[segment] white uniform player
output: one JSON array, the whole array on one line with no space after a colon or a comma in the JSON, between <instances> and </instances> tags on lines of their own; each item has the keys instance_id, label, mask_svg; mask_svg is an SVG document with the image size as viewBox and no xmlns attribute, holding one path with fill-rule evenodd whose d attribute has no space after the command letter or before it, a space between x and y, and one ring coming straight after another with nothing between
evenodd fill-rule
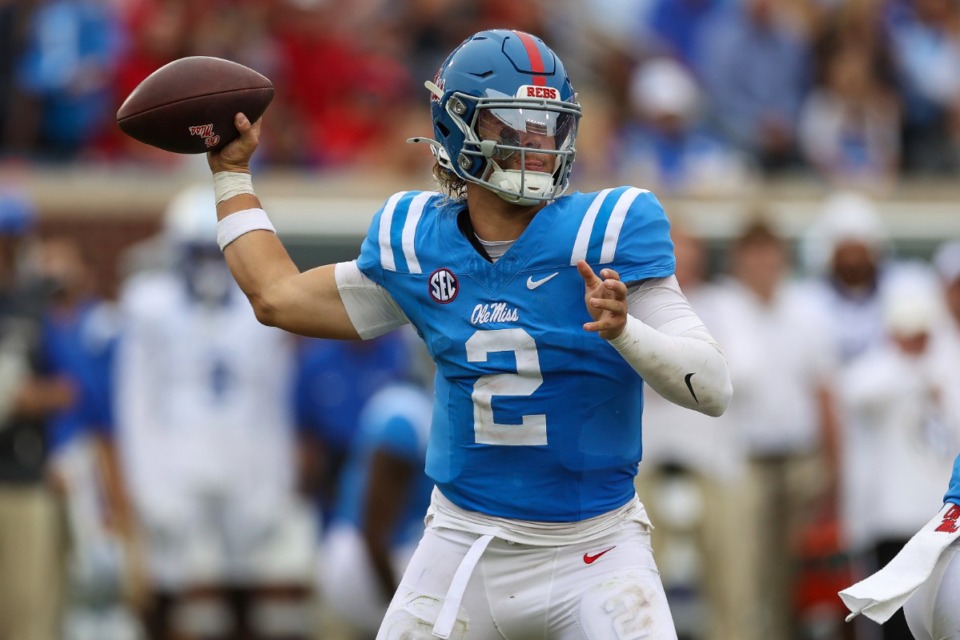
<instances>
[{"instance_id":1,"label":"white uniform player","mask_svg":"<svg viewBox=\"0 0 960 640\"><path fill-rule=\"evenodd\" d=\"M210 240L213 194L209 188L187 192L172 203L167 227L181 259L172 269L140 272L125 283L121 298L124 327L117 358L116 383L117 438L131 497L145 532L152 576L161 592L179 594L210 587L250 589L274 585L309 585L313 534L310 515L295 496L293 475L296 467L291 383L295 364L293 336L259 324ZM186 625L210 630L224 626L223 615L204 605L201 613L185 613ZM267 611L259 616L273 620L278 616Z\"/></svg>"}]
</instances>

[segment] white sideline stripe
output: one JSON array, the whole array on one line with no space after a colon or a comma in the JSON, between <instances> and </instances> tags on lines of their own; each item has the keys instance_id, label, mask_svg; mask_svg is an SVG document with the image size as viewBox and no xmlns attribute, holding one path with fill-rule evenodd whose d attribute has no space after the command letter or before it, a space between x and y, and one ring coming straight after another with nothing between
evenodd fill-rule
<instances>
[{"instance_id":1,"label":"white sideline stripe","mask_svg":"<svg viewBox=\"0 0 960 640\"><path fill-rule=\"evenodd\" d=\"M631 187L621 195L612 212L606 226L601 252L600 263L608 263L613 261L619 237L627 213L634 200L644 191L638 188Z\"/></svg>"},{"instance_id":2,"label":"white sideline stripe","mask_svg":"<svg viewBox=\"0 0 960 640\"><path fill-rule=\"evenodd\" d=\"M591 204L586 213L577 234L570 262L571 266L575 266L580 259L585 260L589 246L589 242L592 230L599 210L608 194L613 190L608 188L599 192L599 193Z\"/></svg>"},{"instance_id":3,"label":"white sideline stripe","mask_svg":"<svg viewBox=\"0 0 960 640\"><path fill-rule=\"evenodd\" d=\"M406 217L402 234L402 248L408 267L409 272L418 274L422 272L415 250L415 235L417 226L422 215L423 210L426 204L435 194L435 192L426 191L417 195L412 201Z\"/></svg>"},{"instance_id":4,"label":"white sideline stripe","mask_svg":"<svg viewBox=\"0 0 960 640\"><path fill-rule=\"evenodd\" d=\"M396 271L396 267L390 240L390 235L393 216L398 202L407 192L399 192L390 197L385 206L380 219L378 234L382 268L391 271Z\"/></svg>"}]
</instances>

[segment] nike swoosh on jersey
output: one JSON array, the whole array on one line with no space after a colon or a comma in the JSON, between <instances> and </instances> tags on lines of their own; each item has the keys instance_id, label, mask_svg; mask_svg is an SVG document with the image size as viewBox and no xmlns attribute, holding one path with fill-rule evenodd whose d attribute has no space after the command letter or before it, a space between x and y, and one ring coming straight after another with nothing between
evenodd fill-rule
<instances>
[{"instance_id":1,"label":"nike swoosh on jersey","mask_svg":"<svg viewBox=\"0 0 960 640\"><path fill-rule=\"evenodd\" d=\"M560 273L555 272L550 275L545 277L538 280L533 280L532 276L528 277L526 284L528 289L533 290L557 276Z\"/></svg>"},{"instance_id":2,"label":"nike swoosh on jersey","mask_svg":"<svg viewBox=\"0 0 960 640\"><path fill-rule=\"evenodd\" d=\"M614 545L597 553L592 555L586 552L583 556L583 560L585 564L591 564L605 554L614 549L616 545Z\"/></svg>"},{"instance_id":3,"label":"nike swoosh on jersey","mask_svg":"<svg viewBox=\"0 0 960 640\"><path fill-rule=\"evenodd\" d=\"M691 381L692 376L695 375L695 371L694 373L688 373L684 378L685 383L693 398L698 405L699 401L692 386Z\"/></svg>"}]
</instances>

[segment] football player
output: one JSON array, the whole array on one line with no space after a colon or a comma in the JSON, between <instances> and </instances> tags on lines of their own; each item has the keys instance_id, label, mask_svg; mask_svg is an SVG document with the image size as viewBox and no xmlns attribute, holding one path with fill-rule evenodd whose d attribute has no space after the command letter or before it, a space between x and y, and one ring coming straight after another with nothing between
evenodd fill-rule
<instances>
[{"instance_id":1,"label":"football player","mask_svg":"<svg viewBox=\"0 0 960 640\"><path fill-rule=\"evenodd\" d=\"M841 599L852 612L847 621L861 613L878 623L886 623L902 605L910 632L918 640L940 640L960 637L960 610L956 605L960 600L960 454L954 461L953 472L942 510L920 530L887 565L871 576L840 592Z\"/></svg>"},{"instance_id":2,"label":"football player","mask_svg":"<svg viewBox=\"0 0 960 640\"><path fill-rule=\"evenodd\" d=\"M904 605L904 610L909 628L917 640L934 640L960 637L960 610L956 605L960 600L960 538L956 538L940 557L932 575ZM954 534L960 532L960 454L954 461L953 473L948 490L944 498L945 510L943 520L939 526Z\"/></svg>"},{"instance_id":3,"label":"football player","mask_svg":"<svg viewBox=\"0 0 960 640\"><path fill-rule=\"evenodd\" d=\"M427 140L437 157L434 171L442 191L405 191L392 195L375 215L357 260L300 272L288 256L252 188L249 168L261 127L238 113L239 140L208 156L218 203L218 239L235 277L263 323L305 335L364 340L411 322L437 365L434 409L425 472L436 484L423 535L381 624L378 638L548 638L560 640L677 637L650 547L651 525L632 484L641 458L642 391L645 382L671 401L713 416L724 412L732 392L724 354L684 298L673 275L675 263L667 218L657 199L645 190L626 186L566 195L581 110L561 60L539 38L516 30L490 30L472 35L450 54L428 87L435 139Z\"/></svg>"},{"instance_id":4,"label":"football player","mask_svg":"<svg viewBox=\"0 0 960 640\"><path fill-rule=\"evenodd\" d=\"M294 490L295 459L292 383L295 372L294 340L286 333L260 325L232 279L214 241L212 188L203 185L186 189L169 203L164 231L173 248L173 267L142 271L125 281L120 298L123 322L115 368L116 439L124 474L144 541L154 598L144 615L149 637L243 638L254 632L258 638L306 638L315 532L311 515Z\"/></svg>"}]
</instances>

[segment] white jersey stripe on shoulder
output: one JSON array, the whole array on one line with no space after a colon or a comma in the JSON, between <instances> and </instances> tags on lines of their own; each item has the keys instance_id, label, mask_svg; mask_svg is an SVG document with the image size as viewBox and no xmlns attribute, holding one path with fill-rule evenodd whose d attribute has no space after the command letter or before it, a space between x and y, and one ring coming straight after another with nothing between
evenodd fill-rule
<instances>
[{"instance_id":1,"label":"white jersey stripe on shoulder","mask_svg":"<svg viewBox=\"0 0 960 640\"><path fill-rule=\"evenodd\" d=\"M402 233L402 246L409 273L413 273L418 274L422 272L415 250L415 237L416 229L426 204L437 193L428 191L424 191L414 197L410 205L405 221Z\"/></svg>"},{"instance_id":2,"label":"white jersey stripe on shoulder","mask_svg":"<svg viewBox=\"0 0 960 640\"><path fill-rule=\"evenodd\" d=\"M591 235L598 212L605 199L612 189L608 188L599 192L585 214L577 234L571 257L570 265L576 265L579 260L586 260Z\"/></svg>"},{"instance_id":3,"label":"white jersey stripe on shoulder","mask_svg":"<svg viewBox=\"0 0 960 640\"><path fill-rule=\"evenodd\" d=\"M606 226L601 252L600 263L608 263L613 261L619 236L627 213L636 198L646 190L631 187L622 194L615 205Z\"/></svg>"},{"instance_id":4,"label":"white jersey stripe on shoulder","mask_svg":"<svg viewBox=\"0 0 960 640\"><path fill-rule=\"evenodd\" d=\"M398 202L407 192L406 191L396 193L389 198L382 212L379 225L378 236L380 251L381 268L391 271L396 271L396 266L391 243L391 231L393 216Z\"/></svg>"}]
</instances>

